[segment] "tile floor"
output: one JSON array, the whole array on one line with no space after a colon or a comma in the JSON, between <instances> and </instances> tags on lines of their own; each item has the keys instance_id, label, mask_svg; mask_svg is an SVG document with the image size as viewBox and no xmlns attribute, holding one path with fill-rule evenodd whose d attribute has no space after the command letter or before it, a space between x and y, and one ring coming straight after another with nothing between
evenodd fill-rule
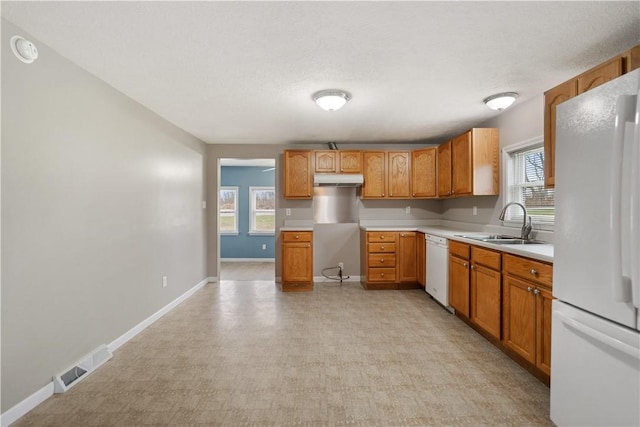
<instances>
[{"instance_id":1,"label":"tile floor","mask_svg":"<svg viewBox=\"0 0 640 427\"><path fill-rule=\"evenodd\" d=\"M275 266L274 262L226 262L222 261L220 271L220 280L250 281L255 280L264 280L273 282L275 279Z\"/></svg>"},{"instance_id":2,"label":"tile floor","mask_svg":"<svg viewBox=\"0 0 640 427\"><path fill-rule=\"evenodd\" d=\"M281 293L274 283L224 280L209 284L115 352L113 359L64 395L55 395L17 422L15 426L130 426L147 425L180 426L333 426L355 425L360 426L441 426L552 425L549 419L549 389L459 320L440 307L421 290L395 291L364 291L359 283L319 284L310 293Z\"/></svg>"}]
</instances>

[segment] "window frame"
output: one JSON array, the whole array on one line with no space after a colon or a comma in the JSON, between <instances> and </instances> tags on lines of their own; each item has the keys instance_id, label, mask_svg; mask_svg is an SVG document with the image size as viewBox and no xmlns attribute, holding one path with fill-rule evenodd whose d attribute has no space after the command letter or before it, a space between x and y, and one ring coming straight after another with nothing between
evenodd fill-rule
<instances>
[{"instance_id":1,"label":"window frame","mask_svg":"<svg viewBox=\"0 0 640 427\"><path fill-rule=\"evenodd\" d=\"M277 196L275 186L249 186L249 235L260 235L264 236L275 235L275 217L276 213L275 204L273 209L274 223L274 229L269 231L259 230L255 228L257 209L256 211L255 204L256 206L255 192L262 191L273 191L274 195L274 205L277 200ZM270 212L271 210L260 210Z\"/></svg>"},{"instance_id":2,"label":"window frame","mask_svg":"<svg viewBox=\"0 0 640 427\"><path fill-rule=\"evenodd\" d=\"M502 149L502 157L503 171L502 184L503 206L512 201L520 201L511 199L511 184L510 180L513 173L512 156L516 153L540 147L544 147L544 140L543 136L539 136L507 146ZM532 225L534 229L544 231L554 231L555 216L553 221L536 221L536 217L532 215ZM509 217L503 221L503 225L507 227L521 228L523 222L521 214L520 217L516 219ZM509 208L508 215L516 208Z\"/></svg>"},{"instance_id":3,"label":"window frame","mask_svg":"<svg viewBox=\"0 0 640 427\"><path fill-rule=\"evenodd\" d=\"M239 186L220 186L218 194L218 228L220 235L239 235ZM221 227L222 209L220 205L220 198L222 190L227 191L232 191L235 195L235 199L234 220L234 230L222 230Z\"/></svg>"}]
</instances>

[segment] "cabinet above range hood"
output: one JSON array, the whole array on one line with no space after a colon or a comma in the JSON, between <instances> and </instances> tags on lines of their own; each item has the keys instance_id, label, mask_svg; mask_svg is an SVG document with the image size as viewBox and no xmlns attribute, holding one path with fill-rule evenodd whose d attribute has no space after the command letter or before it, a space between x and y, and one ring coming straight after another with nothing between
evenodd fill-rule
<instances>
[{"instance_id":1,"label":"cabinet above range hood","mask_svg":"<svg viewBox=\"0 0 640 427\"><path fill-rule=\"evenodd\" d=\"M359 187L363 185L364 180L362 174L314 174L314 186L318 187L321 186L348 187Z\"/></svg>"}]
</instances>

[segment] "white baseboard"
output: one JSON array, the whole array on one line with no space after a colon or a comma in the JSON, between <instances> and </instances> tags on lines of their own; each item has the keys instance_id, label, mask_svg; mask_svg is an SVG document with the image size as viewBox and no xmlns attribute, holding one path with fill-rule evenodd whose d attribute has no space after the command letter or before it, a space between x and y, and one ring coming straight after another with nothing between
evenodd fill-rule
<instances>
[{"instance_id":1,"label":"white baseboard","mask_svg":"<svg viewBox=\"0 0 640 427\"><path fill-rule=\"evenodd\" d=\"M193 294L207 283L216 278L208 277L197 284L193 287L137 325L115 340L108 345L109 351L113 352L170 311ZM6 427L28 413L54 394L54 385L53 380L25 399L15 405L0 415L0 427Z\"/></svg>"},{"instance_id":2,"label":"white baseboard","mask_svg":"<svg viewBox=\"0 0 640 427\"><path fill-rule=\"evenodd\" d=\"M223 262L254 262L258 263L271 262L275 262L275 258L221 258L220 261Z\"/></svg>"},{"instance_id":3,"label":"white baseboard","mask_svg":"<svg viewBox=\"0 0 640 427\"><path fill-rule=\"evenodd\" d=\"M218 281L218 277L216 276L209 276L207 279L207 280L209 283L213 283Z\"/></svg>"},{"instance_id":4,"label":"white baseboard","mask_svg":"<svg viewBox=\"0 0 640 427\"><path fill-rule=\"evenodd\" d=\"M54 389L54 383L52 381L46 385L8 410L0 416L0 424L2 427L6 427L13 423L33 409L53 395Z\"/></svg>"},{"instance_id":5,"label":"white baseboard","mask_svg":"<svg viewBox=\"0 0 640 427\"><path fill-rule=\"evenodd\" d=\"M209 278L203 280L196 285L162 308L115 340L108 345L108 349L113 352L163 316L170 311L176 306L185 300L202 287L209 282Z\"/></svg>"}]
</instances>

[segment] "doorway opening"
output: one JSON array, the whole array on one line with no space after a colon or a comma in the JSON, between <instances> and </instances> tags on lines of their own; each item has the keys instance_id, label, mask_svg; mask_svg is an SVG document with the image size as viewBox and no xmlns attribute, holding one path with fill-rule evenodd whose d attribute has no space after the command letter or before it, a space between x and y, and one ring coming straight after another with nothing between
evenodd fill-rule
<instances>
[{"instance_id":1,"label":"doorway opening","mask_svg":"<svg viewBox=\"0 0 640 427\"><path fill-rule=\"evenodd\" d=\"M218 242L218 271L220 280L247 281L275 281L275 236L276 190L275 186L276 174L275 159L253 159L223 158L219 160L218 173Z\"/></svg>"}]
</instances>

